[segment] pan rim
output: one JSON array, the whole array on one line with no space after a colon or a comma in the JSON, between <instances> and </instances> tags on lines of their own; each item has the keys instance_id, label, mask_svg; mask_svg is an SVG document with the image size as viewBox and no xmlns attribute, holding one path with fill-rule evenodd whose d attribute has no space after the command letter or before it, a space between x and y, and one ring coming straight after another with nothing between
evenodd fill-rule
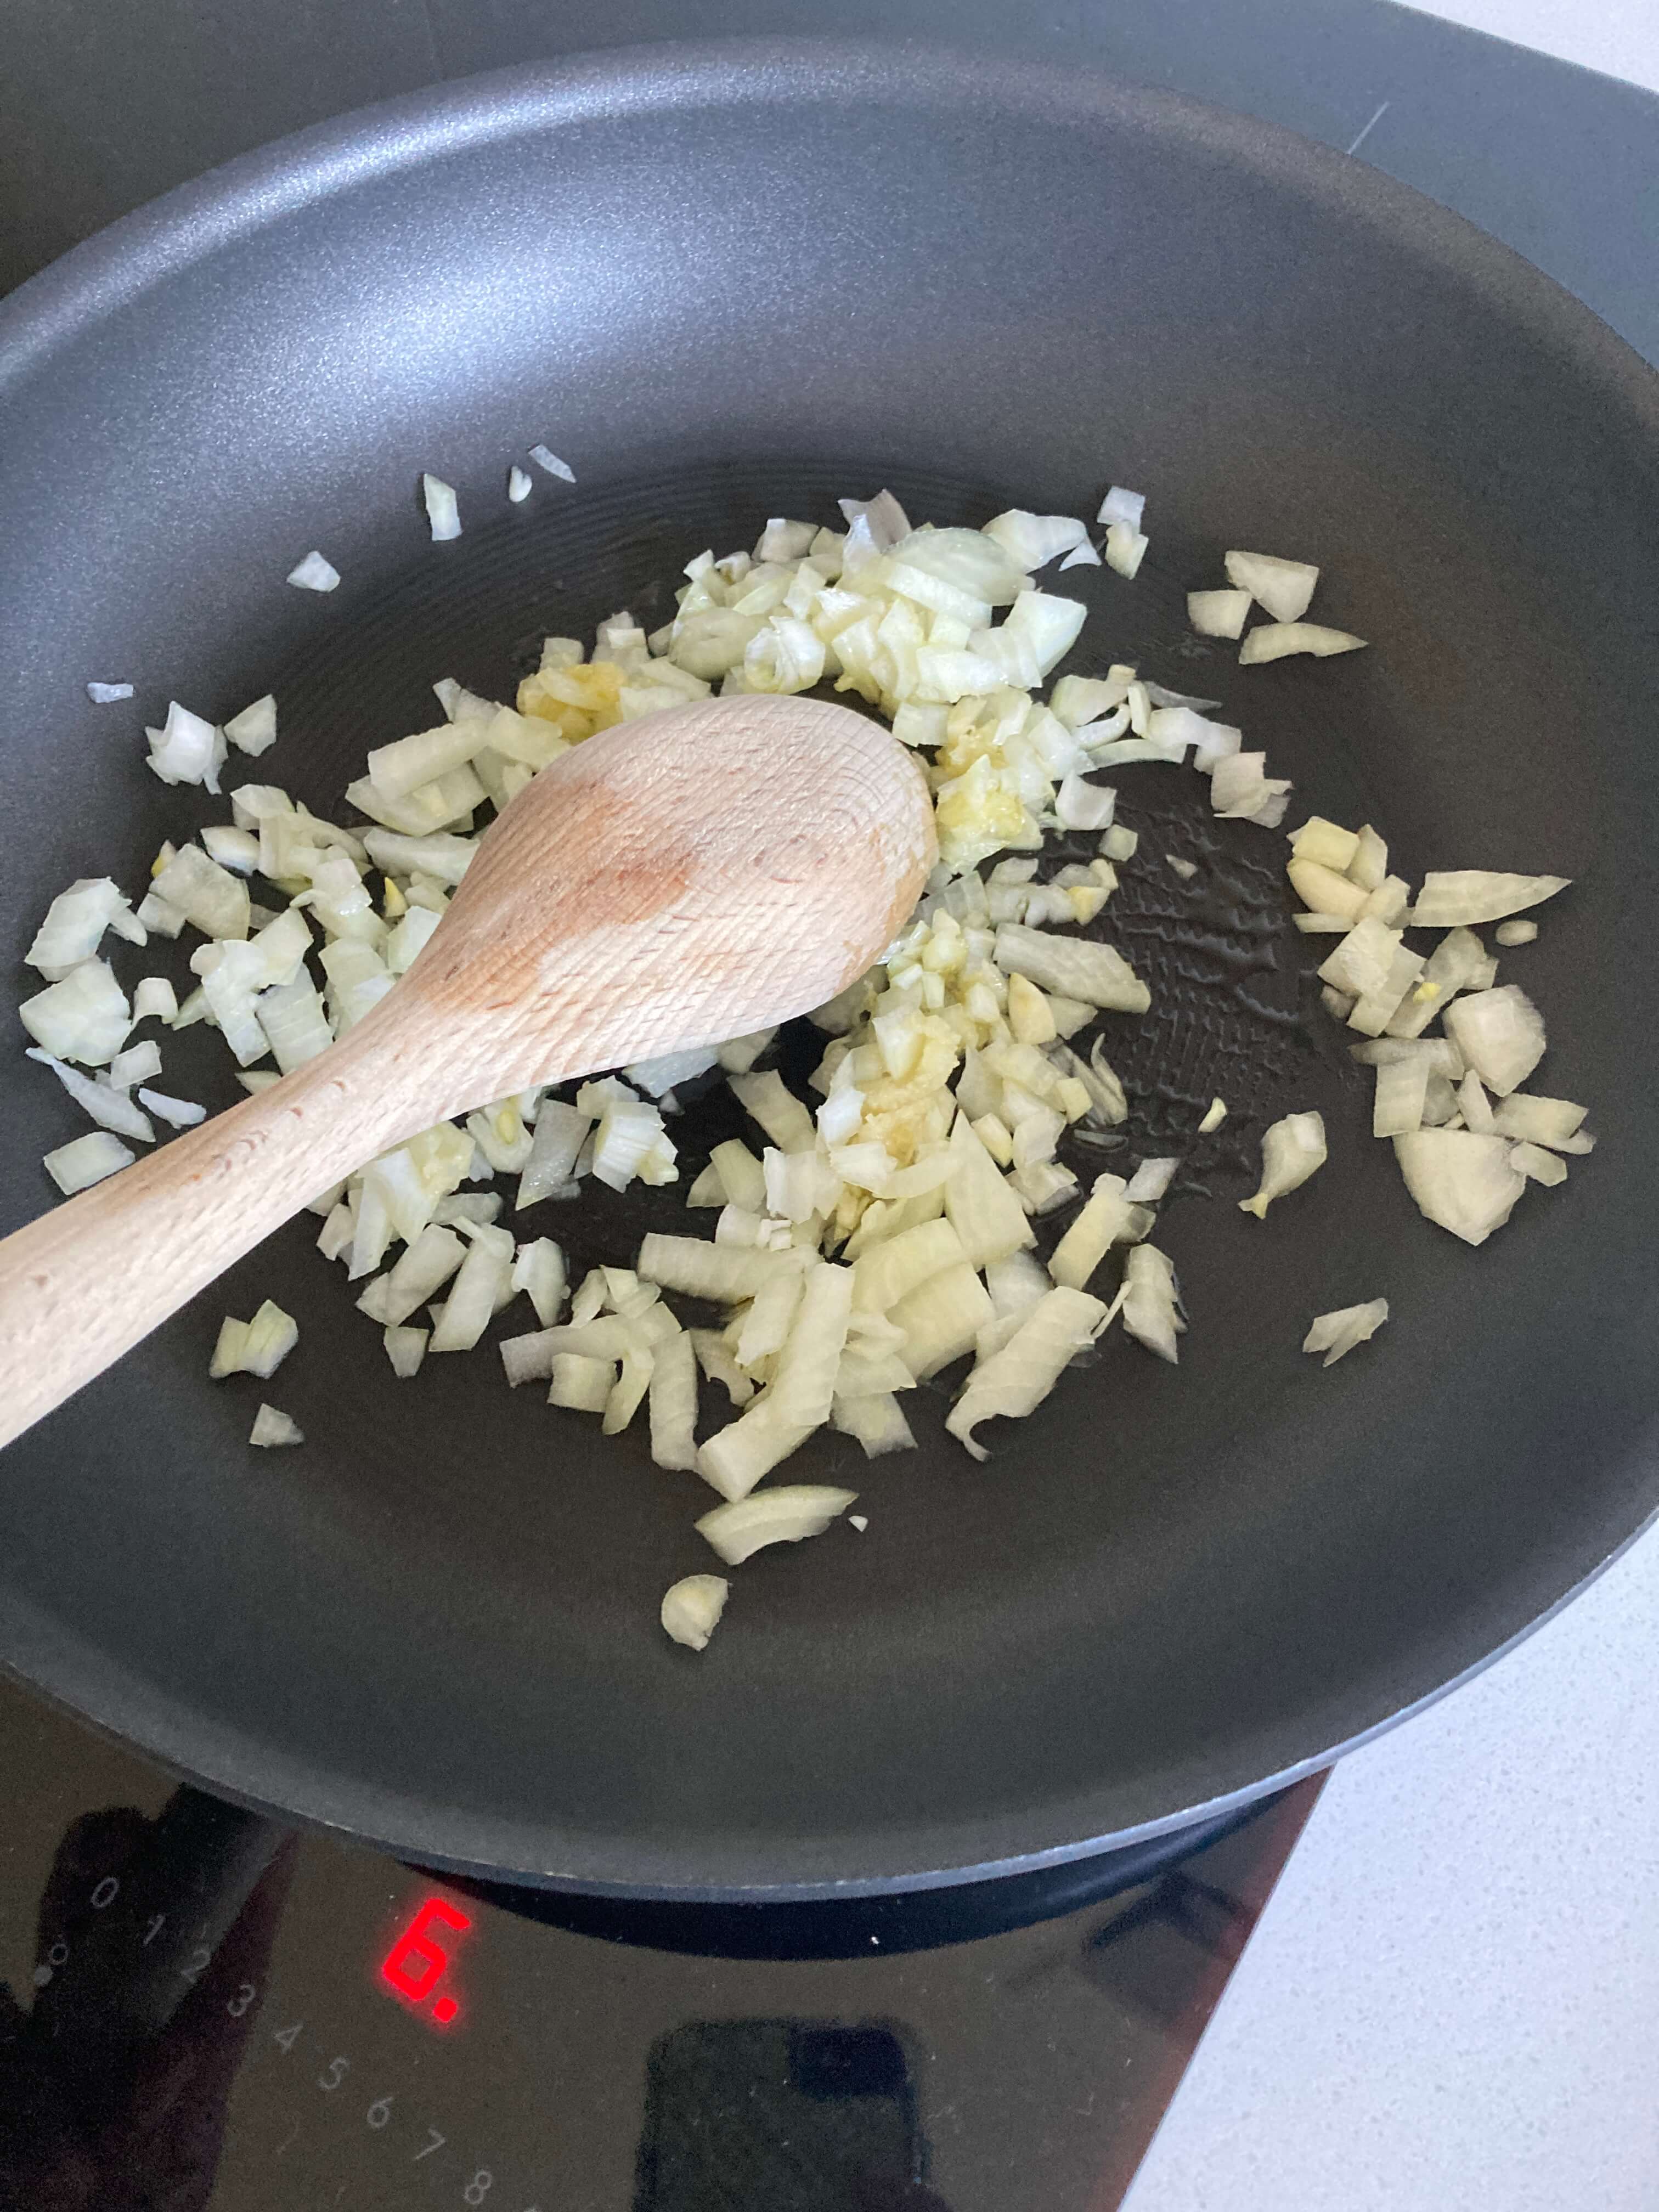
<instances>
[{"instance_id":1,"label":"pan rim","mask_svg":"<svg viewBox=\"0 0 1659 2212\"><path fill-rule=\"evenodd\" d=\"M354 111L240 158L142 208L81 245L0 303L0 395L79 336L178 270L336 192L466 150L589 120L709 106L858 97L945 109L1015 103L1203 143L1395 238L1408 225L1413 250L1562 355L1659 450L1659 376L1591 310L1510 249L1426 196L1368 166L1282 129L1178 94L1043 64L999 64L994 88L987 86L981 56L910 42L789 40L666 43L485 74ZM1204 1755L1217 1788L1155 1819L1120 1827L1103 1820L1108 1790L968 1822L864 1834L861 1871L833 1880L816 1870L828 1847L781 1838L702 1844L692 1863L638 1839L555 1833L329 1775L168 1698L33 1608L0 1595L0 1668L172 1770L240 1803L457 1871L618 1897L802 1900L950 1885L1064 1863L1240 1808L1328 1764L1472 1679L1570 1603L1653 1523L1651 1513L1610 1552L1595 1544L1565 1591L1498 1642L1396 1705L1393 1687L1372 1692L1389 1709L1358 1732L1328 1741L1318 1706L1277 1722L1270 1733L1316 1741L1265 1775L1239 1738ZM1468 1622L1462 1638L1484 1644L1488 1626Z\"/></svg>"}]
</instances>

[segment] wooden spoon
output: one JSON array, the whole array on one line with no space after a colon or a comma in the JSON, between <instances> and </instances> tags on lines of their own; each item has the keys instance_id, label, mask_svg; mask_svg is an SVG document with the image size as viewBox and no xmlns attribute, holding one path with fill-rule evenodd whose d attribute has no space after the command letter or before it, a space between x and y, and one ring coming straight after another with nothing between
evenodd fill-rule
<instances>
[{"instance_id":1,"label":"wooden spoon","mask_svg":"<svg viewBox=\"0 0 1659 2212\"><path fill-rule=\"evenodd\" d=\"M592 738L535 777L488 832L438 928L398 986L325 1054L0 1242L0 1444L8 1442L93 1378L323 1189L436 1121L526 1089L744 1034L799 1014L833 995L877 959L910 913L936 856L930 799L916 763L878 723L843 708L808 700L745 696L657 714Z\"/></svg>"}]
</instances>

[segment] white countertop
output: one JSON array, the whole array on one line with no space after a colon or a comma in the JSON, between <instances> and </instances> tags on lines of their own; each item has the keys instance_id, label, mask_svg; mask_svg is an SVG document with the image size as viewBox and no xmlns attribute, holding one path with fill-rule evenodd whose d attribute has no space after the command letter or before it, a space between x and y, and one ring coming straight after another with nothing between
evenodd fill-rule
<instances>
[{"instance_id":1,"label":"white countertop","mask_svg":"<svg viewBox=\"0 0 1659 2212\"><path fill-rule=\"evenodd\" d=\"M1659 2206L1659 1528L1651 1528L1577 1602L1474 1682L1344 1761L1329 1782L1131 2190L1125 2212L1655 2212ZM1659 0L1606 0L1570 9L1559 0L1432 0L1425 10L1659 90Z\"/></svg>"}]
</instances>

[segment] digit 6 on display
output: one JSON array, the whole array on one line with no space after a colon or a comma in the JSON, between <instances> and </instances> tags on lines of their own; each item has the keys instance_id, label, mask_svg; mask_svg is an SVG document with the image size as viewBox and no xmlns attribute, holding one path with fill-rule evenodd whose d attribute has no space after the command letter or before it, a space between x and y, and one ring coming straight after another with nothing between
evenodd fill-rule
<instances>
[{"instance_id":1,"label":"digit 6 on display","mask_svg":"<svg viewBox=\"0 0 1659 2212\"><path fill-rule=\"evenodd\" d=\"M446 1929L458 1935L471 1928L471 1918L445 1899L431 1896L422 1904L380 1966L380 1978L401 1998L412 2005L424 2005L451 1964L449 1952L431 1930ZM459 2017L459 2005L452 1995L437 1997L430 2006L430 2017L439 2025L450 2025Z\"/></svg>"}]
</instances>

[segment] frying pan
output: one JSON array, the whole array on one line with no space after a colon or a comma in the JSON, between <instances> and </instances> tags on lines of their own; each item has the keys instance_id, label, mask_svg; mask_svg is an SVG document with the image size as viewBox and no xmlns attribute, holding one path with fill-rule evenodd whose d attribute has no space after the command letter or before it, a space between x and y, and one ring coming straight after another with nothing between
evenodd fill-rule
<instances>
[{"instance_id":1,"label":"frying pan","mask_svg":"<svg viewBox=\"0 0 1659 2212\"><path fill-rule=\"evenodd\" d=\"M1655 1041L1659 412L1655 378L1586 311L1492 240L1383 176L1259 124L1088 77L904 52L750 46L623 55L448 87L317 129L190 185L82 247L0 307L0 637L4 939L14 963L55 891L112 865L131 889L161 838L224 813L143 773L139 727L174 696L217 719L274 687L283 736L256 774L331 805L368 747L428 721L437 676L501 696L544 630L581 631L624 603L654 625L685 558L890 483L919 520L981 521L1007 503L1075 513L1113 480L1146 489L1152 552L1136 581L1085 571L1092 617L1071 665L1128 659L1168 685L1217 697L1310 810L1381 826L1400 866L1547 869L1577 879L1505 969L1547 1012L1546 1090L1592 1102L1601 1149L1476 1253L1425 1224L1401 1186L1339 1034L1309 1019L1303 974L1321 955L1286 927L1273 835L1205 829L1176 769L1125 773L1121 802L1143 846L1109 920L1154 986L1149 1023L1108 1024L1147 1152L1229 1096L1234 1148L1194 1157L1161 1226L1192 1316L1178 1370L1115 1338L975 1468L941 1433L944 1390L925 1394L916 1452L864 1467L849 1440L817 1438L797 1464L805 1479L851 1479L870 1521L740 1569L725 1626L696 1660L654 1627L662 1588L702 1565L697 1485L502 1383L483 1353L399 1383L301 1221L7 1455L0 1472L0 1651L17 1674L213 1789L443 1864L625 1894L799 1897L980 1877L1155 1832L1249 1799L1433 1697L1546 1615L1632 1536L1654 1506ZM1246 671L1186 632L1182 599L1239 544L1320 562L1319 617L1374 640L1366 654ZM272 1295L302 1320L276 1395L307 1433L304 1451L249 1454L253 1391L205 1381L216 1321ZM1332 1164L1261 1225L1233 1205L1265 1120L1316 1104L1332 1130ZM0 1226L41 1210L40 1153L76 1131L55 1085L10 1063ZM1297 1350L1312 1313L1381 1293L1394 1316L1378 1342L1325 1375ZM548 1231L616 1259L665 1211L659 1194L568 1209ZM166 1044L169 1087L224 1102L227 1063L199 1030ZM459 486L466 534L426 543L414 486L428 467ZM576 471L509 508L504 470L541 439ZM330 599L286 590L287 569L318 545L345 579ZM688 1148L729 1132L718 1098L688 1112ZM89 678L135 682L132 707L88 707ZM1186 903L1164 851L1205 861Z\"/></svg>"}]
</instances>

